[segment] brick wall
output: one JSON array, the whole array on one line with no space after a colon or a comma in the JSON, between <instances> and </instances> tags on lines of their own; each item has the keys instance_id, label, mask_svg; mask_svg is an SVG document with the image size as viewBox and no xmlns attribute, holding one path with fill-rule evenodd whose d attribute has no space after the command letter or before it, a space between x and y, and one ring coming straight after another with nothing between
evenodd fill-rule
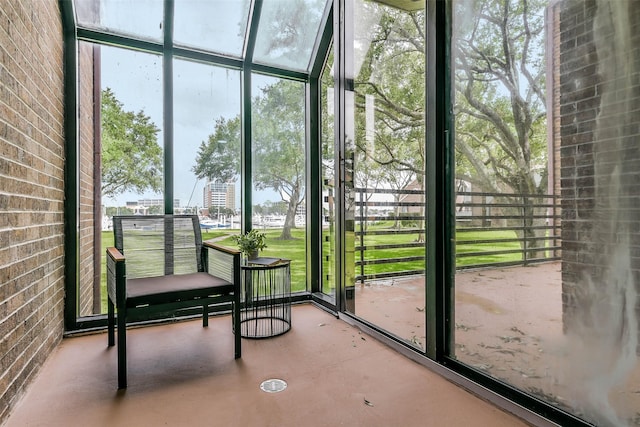
<instances>
[{"instance_id":1,"label":"brick wall","mask_svg":"<svg viewBox=\"0 0 640 427\"><path fill-rule=\"evenodd\" d=\"M563 290L563 309L565 327L571 323L571 315L575 308L576 287L585 269L590 267L594 256L585 257L593 218L594 194L594 186L593 173L589 174L583 173L593 166L593 143L596 124L595 119L577 121L578 116L585 108L585 100L591 100L594 105L599 105L599 97L595 89L599 81L595 68L595 46L591 29L595 10L595 1L587 1L563 1L559 6L561 27L560 38L560 64L557 68L563 70L560 75L561 157L562 230L563 250L562 276ZM578 104L582 106L579 111Z\"/></svg>"},{"instance_id":2,"label":"brick wall","mask_svg":"<svg viewBox=\"0 0 640 427\"><path fill-rule=\"evenodd\" d=\"M607 298L607 291L622 284L614 276L616 271L632 269L634 283L638 282L640 267L640 254L635 248L640 247L640 217L636 214L640 208L640 101L640 38L638 27L640 20L640 8L633 2L619 2L603 3L592 0L565 0L560 3L560 32L559 51L561 138L561 184L563 223L562 239L563 243L563 308L565 329L571 329L577 320L583 323L590 320L582 318L588 310L578 311L577 307L596 303L593 298ZM613 16L610 10L602 9L598 15L598 7L608 7L612 5L622 6L621 15L615 18L615 25L601 25L603 21L596 18ZM631 252L625 256L619 256L620 244L628 239ZM622 34L628 23L632 23L631 31L620 39L615 39L615 34ZM630 258L630 266L616 266L616 264ZM622 307L608 307L613 311L622 311Z\"/></svg>"},{"instance_id":3,"label":"brick wall","mask_svg":"<svg viewBox=\"0 0 640 427\"><path fill-rule=\"evenodd\" d=\"M63 43L60 11L57 0L14 0L0 1L0 423L6 418L8 412L62 336L64 295L63 208L64 191L63 88Z\"/></svg>"},{"instance_id":4,"label":"brick wall","mask_svg":"<svg viewBox=\"0 0 640 427\"><path fill-rule=\"evenodd\" d=\"M78 312L80 316L88 316L94 313L94 297L93 293L94 273L94 242L96 237L94 231L94 174L95 170L94 153L94 72L93 68L94 60L94 54L93 45L85 42L80 42L78 59L79 69L79 159L80 165L79 184L80 188L79 195L79 267ZM102 220L98 218L98 223Z\"/></svg>"}]
</instances>

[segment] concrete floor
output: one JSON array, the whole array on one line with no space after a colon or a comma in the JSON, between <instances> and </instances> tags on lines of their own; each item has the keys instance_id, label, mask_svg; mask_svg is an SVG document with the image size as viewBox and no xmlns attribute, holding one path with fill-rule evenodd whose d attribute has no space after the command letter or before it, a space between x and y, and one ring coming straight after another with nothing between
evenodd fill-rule
<instances>
[{"instance_id":1,"label":"concrete floor","mask_svg":"<svg viewBox=\"0 0 640 427\"><path fill-rule=\"evenodd\" d=\"M518 427L525 423L471 394L345 323L310 304L294 306L291 331L280 337L262 340L243 339L243 358L237 361L233 357L233 342L229 316L213 318L208 328L202 328L199 320L129 330L129 387L124 391L117 391L116 348L107 348L105 333L64 339L5 423L5 427L46 426L293 426L501 426ZM281 393L266 393L260 390L260 382L271 378L284 379L289 385Z\"/></svg>"}]
</instances>

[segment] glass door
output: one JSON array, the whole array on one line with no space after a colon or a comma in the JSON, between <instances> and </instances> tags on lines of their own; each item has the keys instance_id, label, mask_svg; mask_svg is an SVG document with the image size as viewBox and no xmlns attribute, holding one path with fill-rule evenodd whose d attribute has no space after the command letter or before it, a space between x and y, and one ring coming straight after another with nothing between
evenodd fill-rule
<instances>
[{"instance_id":1,"label":"glass door","mask_svg":"<svg viewBox=\"0 0 640 427\"><path fill-rule=\"evenodd\" d=\"M401 9L366 0L347 2L344 55L345 79L345 135L344 139L345 235L345 285L346 309L356 316L392 334L418 349L426 349L425 290L425 67L425 11Z\"/></svg>"}]
</instances>

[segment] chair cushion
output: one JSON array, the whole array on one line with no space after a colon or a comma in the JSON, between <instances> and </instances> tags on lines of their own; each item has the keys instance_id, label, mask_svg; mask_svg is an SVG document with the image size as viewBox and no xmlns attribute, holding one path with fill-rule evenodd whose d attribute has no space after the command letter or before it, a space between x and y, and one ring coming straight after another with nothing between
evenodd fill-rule
<instances>
[{"instance_id":1,"label":"chair cushion","mask_svg":"<svg viewBox=\"0 0 640 427\"><path fill-rule=\"evenodd\" d=\"M177 275L169 275L153 277L132 279L127 280L126 289L127 306L134 306L144 304L153 304L186 300L211 296L226 295L232 294L234 290L234 285L222 279L204 272Z\"/></svg>"}]
</instances>

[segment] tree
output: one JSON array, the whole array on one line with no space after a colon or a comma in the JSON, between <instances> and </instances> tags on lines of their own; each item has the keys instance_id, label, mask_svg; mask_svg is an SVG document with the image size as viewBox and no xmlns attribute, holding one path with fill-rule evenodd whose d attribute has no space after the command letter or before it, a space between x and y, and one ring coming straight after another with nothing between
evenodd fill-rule
<instances>
[{"instance_id":1,"label":"tree","mask_svg":"<svg viewBox=\"0 0 640 427\"><path fill-rule=\"evenodd\" d=\"M462 173L474 170L464 178L496 193L501 190L499 183L506 184L512 191L527 194L535 194L546 188L546 179L536 179L546 174L546 154L544 74L543 15L544 2L537 0L492 0L482 2L477 10L459 10L460 16L474 16L473 21L461 23L457 28L456 47L456 109L458 125L456 145L471 167L462 169Z\"/></svg>"},{"instance_id":2,"label":"tree","mask_svg":"<svg viewBox=\"0 0 640 427\"><path fill-rule=\"evenodd\" d=\"M497 193L544 194L547 188L546 136L544 85L544 0L484 0L473 2L456 2L454 14L456 25L454 36L456 140L456 178L470 182L478 189ZM356 79L357 125L356 145L369 158L393 171L413 172L424 190L424 85L425 61L423 11L409 13L368 3L360 15L376 14L377 24ZM525 219L523 234L535 237L534 228L537 216L544 216L542 212L533 212L532 199L503 197L501 202L515 205L525 204L525 209L513 214ZM364 114L368 96L372 97L376 115L375 143L372 148L365 137L366 120Z\"/></svg>"},{"instance_id":3,"label":"tree","mask_svg":"<svg viewBox=\"0 0 640 427\"><path fill-rule=\"evenodd\" d=\"M425 75L424 11L410 13L366 3L358 13L364 24L373 21L378 23L370 39L367 52L363 54L356 52L356 57L364 56L355 81L356 105L356 162L368 170L373 162L386 172L387 177L415 177L420 189L424 194L425 136ZM418 228L423 229L424 208L421 203L418 215L420 219ZM386 183L393 185L398 183L389 178ZM417 239L421 242L424 238L421 232Z\"/></svg>"},{"instance_id":4,"label":"tree","mask_svg":"<svg viewBox=\"0 0 640 427\"><path fill-rule=\"evenodd\" d=\"M209 136L206 142L202 141L198 150L195 164L192 169L195 175L200 179L208 179L211 181L227 182L235 180L240 171L240 154L241 124L239 116L231 119L217 118L214 128L214 133Z\"/></svg>"},{"instance_id":5,"label":"tree","mask_svg":"<svg viewBox=\"0 0 640 427\"><path fill-rule=\"evenodd\" d=\"M162 177L163 155L162 150L158 142L158 135L159 129L143 111L136 113L124 110L123 105L116 97L110 88L102 90L101 103L102 165L102 196L107 197L113 197L128 191L132 191L141 194L148 190L158 193L162 191Z\"/></svg>"},{"instance_id":6,"label":"tree","mask_svg":"<svg viewBox=\"0 0 640 427\"><path fill-rule=\"evenodd\" d=\"M425 87L424 83L425 63L424 24L424 11L410 13L385 7L382 12L378 10L369 10L368 14L380 14L379 22L356 79L356 105L359 113L356 117L356 147L368 158L392 171L412 172L422 183L424 172L424 127L425 123L424 100ZM375 114L373 141L367 136L366 111L367 102L373 106ZM364 7L377 9L381 7L374 4L368 4Z\"/></svg>"},{"instance_id":7,"label":"tree","mask_svg":"<svg viewBox=\"0 0 640 427\"><path fill-rule=\"evenodd\" d=\"M255 187L260 190L270 188L279 193L287 206L284 226L280 238L285 240L292 239L291 229L295 228L295 216L298 207L305 197L305 122L304 115L305 103L304 86L300 83L284 80L280 80L275 83L264 87L261 94L254 100L252 116L255 124L253 132L254 142L253 146L254 164L253 178Z\"/></svg>"},{"instance_id":8,"label":"tree","mask_svg":"<svg viewBox=\"0 0 640 427\"><path fill-rule=\"evenodd\" d=\"M280 194L287 207L284 227L280 239L292 239L291 229L295 227L295 214L305 195L305 151L304 86L300 83L284 80L280 80L261 89L261 93L255 97L252 104L253 138L252 147L253 163L252 180L257 190L272 189ZM215 124L214 133L200 145L193 171L200 178L218 179L225 182L238 175L240 167L239 156L240 131L241 123L240 116L230 119L219 118Z\"/></svg>"},{"instance_id":9,"label":"tree","mask_svg":"<svg viewBox=\"0 0 640 427\"><path fill-rule=\"evenodd\" d=\"M523 209L511 209L514 216L520 216L518 225L525 225L519 235L530 238L529 247L537 247L542 240L535 240L537 223L543 221L544 208L533 209L533 200L526 195L539 195L547 192L546 129L544 48L544 0L486 0L472 5L459 3L455 15L461 17L455 31L455 56L457 177L473 183L477 188L497 193L517 193L517 197L500 197L502 203L521 204Z\"/></svg>"}]
</instances>

